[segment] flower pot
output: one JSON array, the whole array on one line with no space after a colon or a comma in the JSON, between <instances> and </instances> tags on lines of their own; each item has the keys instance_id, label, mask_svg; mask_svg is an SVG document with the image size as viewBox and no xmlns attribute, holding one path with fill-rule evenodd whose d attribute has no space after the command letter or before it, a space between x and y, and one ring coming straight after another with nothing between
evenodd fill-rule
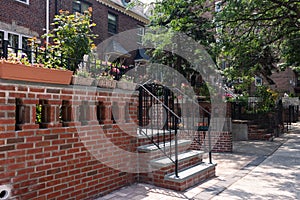
<instances>
[{"instance_id":1,"label":"flower pot","mask_svg":"<svg viewBox=\"0 0 300 200\"><path fill-rule=\"evenodd\" d=\"M59 84L70 84L73 72L68 70L51 69L47 68L28 66L21 64L16 64L10 63L0 62L0 78L3 79L25 81L44 83Z\"/></svg>"},{"instance_id":2,"label":"flower pot","mask_svg":"<svg viewBox=\"0 0 300 200\"><path fill-rule=\"evenodd\" d=\"M71 83L73 85L80 85L89 86L93 85L95 79L93 78L84 77L78 76L72 76Z\"/></svg>"},{"instance_id":3,"label":"flower pot","mask_svg":"<svg viewBox=\"0 0 300 200\"><path fill-rule=\"evenodd\" d=\"M118 81L117 83L117 87L121 89L128 90L135 90L137 85L136 83L122 81Z\"/></svg>"},{"instance_id":4,"label":"flower pot","mask_svg":"<svg viewBox=\"0 0 300 200\"><path fill-rule=\"evenodd\" d=\"M110 80L105 78L100 78L97 83L98 88L99 87L106 88L116 88L117 83L118 82L114 80Z\"/></svg>"}]
</instances>

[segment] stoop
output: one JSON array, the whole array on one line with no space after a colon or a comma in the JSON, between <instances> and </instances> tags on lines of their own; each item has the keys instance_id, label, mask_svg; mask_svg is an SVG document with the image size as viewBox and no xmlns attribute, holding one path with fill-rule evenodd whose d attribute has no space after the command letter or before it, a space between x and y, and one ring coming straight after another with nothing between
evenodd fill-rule
<instances>
[{"instance_id":1,"label":"stoop","mask_svg":"<svg viewBox=\"0 0 300 200\"><path fill-rule=\"evenodd\" d=\"M175 160L174 149L174 141L167 142L164 146L169 147L165 150L172 153L172 156L167 156L162 153L162 147L160 143L159 145L149 144L140 146L137 148L139 152L147 153L149 154L141 154L140 161L140 169L148 169L148 173L139 173L139 181L174 190L182 191L199 183L215 176L215 164L209 164L202 161L202 157L205 152L198 150L190 150L189 148L192 142L191 140L178 140L178 170L179 168L178 176L180 177L176 177L174 172L175 170L175 166L173 161Z\"/></svg>"}]
</instances>

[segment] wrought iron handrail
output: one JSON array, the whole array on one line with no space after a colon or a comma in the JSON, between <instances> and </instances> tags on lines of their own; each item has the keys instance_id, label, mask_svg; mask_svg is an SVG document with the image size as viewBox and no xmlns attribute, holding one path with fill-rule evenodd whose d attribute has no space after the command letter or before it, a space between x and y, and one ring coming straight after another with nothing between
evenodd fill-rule
<instances>
[{"instance_id":1,"label":"wrought iron handrail","mask_svg":"<svg viewBox=\"0 0 300 200\"><path fill-rule=\"evenodd\" d=\"M159 98L158 98L145 87L143 86L145 85L139 84L140 88L141 87L146 91L147 91L148 94L152 96L152 98L153 98L158 101L158 102L162 104L162 106L170 112L177 118L180 120L180 117L166 105L162 102L161 102Z\"/></svg>"},{"instance_id":2,"label":"wrought iron handrail","mask_svg":"<svg viewBox=\"0 0 300 200\"><path fill-rule=\"evenodd\" d=\"M175 169L175 176L178 177L178 126L180 118L170 107L163 102L150 91L142 84L139 84L140 97L139 102L140 103L139 108L139 123L140 127L144 126L144 117L150 113L143 113L143 104L145 103L149 108L154 104L158 104L162 106L165 110L167 112L166 116L166 120L167 124L162 124L162 139L160 139L160 135L159 130L156 134L156 139L154 139L154 129L160 127L154 127L153 123L150 123L150 127L144 129L140 128L139 131L144 135L168 158L174 163ZM147 96L151 98L150 102L143 102L143 96L144 92L146 92ZM174 133L174 152L172 152L172 137ZM157 116L153 117L158 121L162 117ZM150 129L151 135L148 134L148 129ZM167 146L167 142L169 142L169 146ZM145 120L148 122L149 118ZM167 123L171 122L171 124ZM174 154L174 158L172 157Z\"/></svg>"},{"instance_id":3,"label":"wrought iron handrail","mask_svg":"<svg viewBox=\"0 0 300 200\"><path fill-rule=\"evenodd\" d=\"M197 138L195 137L193 137L193 141L197 142L200 146L201 144L202 146L201 141L200 131L207 131L208 133L209 157L209 162L212 163L212 159L211 144L211 135L209 127L210 125L211 113L197 102L193 99L191 98L179 89L177 88L172 88L175 90L185 97L188 101L194 105L206 114L208 115L207 127L206 125L205 127L205 123L204 118L203 116L202 126L197 125L193 125L193 127L196 127L197 134ZM184 123L183 126L184 127L185 127ZM197 111L199 110L197 109L196 109ZM186 131L191 131L189 130L188 130ZM193 129L192 131L194 131Z\"/></svg>"},{"instance_id":4,"label":"wrought iron handrail","mask_svg":"<svg viewBox=\"0 0 300 200\"><path fill-rule=\"evenodd\" d=\"M211 115L211 113L197 102L193 99L192 99L187 95L179 89L177 88L172 88L175 90L185 97L189 100L191 100L189 101L196 105L200 107L198 108L202 108L200 109L205 112L209 115Z\"/></svg>"}]
</instances>

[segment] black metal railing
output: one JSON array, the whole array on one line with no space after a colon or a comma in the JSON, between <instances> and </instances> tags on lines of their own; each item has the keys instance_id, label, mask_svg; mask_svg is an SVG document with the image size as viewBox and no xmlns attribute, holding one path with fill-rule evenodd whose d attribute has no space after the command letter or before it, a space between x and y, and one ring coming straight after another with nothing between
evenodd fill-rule
<instances>
[{"instance_id":1,"label":"black metal railing","mask_svg":"<svg viewBox=\"0 0 300 200\"><path fill-rule=\"evenodd\" d=\"M285 107L284 106L282 113L282 117L284 125L285 127L283 128L287 131L289 130L293 122L294 123L298 121L299 111L299 106L297 105L289 105Z\"/></svg>"},{"instance_id":2,"label":"black metal railing","mask_svg":"<svg viewBox=\"0 0 300 200\"><path fill-rule=\"evenodd\" d=\"M44 64L42 63L38 63L38 57L40 56L44 57L44 60L47 60L47 57L51 55L53 57L66 69L71 70L75 73L76 69L84 68L88 72L91 77L95 78L98 76L103 76L104 74L108 75L113 76L115 80L119 80L125 74L134 67L133 65L129 66L122 66L121 64L113 63L109 65L105 62L97 59L98 55L92 55L94 56L87 55L86 58L78 59L67 57L62 54L60 55L55 55L55 51L51 53L46 50L42 51L39 50L40 47L23 49L11 47L8 42L4 40L2 46L0 46L0 58L9 59L10 53L14 54L14 57L18 57L27 56L27 61L31 64Z\"/></svg>"},{"instance_id":3,"label":"black metal railing","mask_svg":"<svg viewBox=\"0 0 300 200\"><path fill-rule=\"evenodd\" d=\"M298 121L299 106L291 105L286 105L285 108L282 104L282 100L279 100L275 106L267 111L263 112L258 112L260 106L259 102L232 102L231 109L232 107L232 119L249 120L247 121L259 122L261 128L269 129L269 132L273 132L273 136L278 137L282 130L288 130L292 122Z\"/></svg>"},{"instance_id":4,"label":"black metal railing","mask_svg":"<svg viewBox=\"0 0 300 200\"><path fill-rule=\"evenodd\" d=\"M152 84L146 85L140 85L139 90L139 127L140 134L144 135L167 157L174 163L175 167L175 174L178 178L178 126L180 122L180 117L174 110L175 106L174 101L170 101L174 98L174 94L167 88L163 86Z\"/></svg>"},{"instance_id":5,"label":"black metal railing","mask_svg":"<svg viewBox=\"0 0 300 200\"><path fill-rule=\"evenodd\" d=\"M188 139L193 138L191 139L201 146L206 134L206 141L208 141L209 151L209 162L212 163L211 137L209 128L211 116L210 112L205 108L200 105L197 101L190 98L178 89L174 88L170 89L164 86L155 84L147 84L139 86L139 128L140 134L144 135L167 157L175 164L175 175L178 176L178 143L179 133L183 133L184 138L188 137ZM200 135L204 133L204 137Z\"/></svg>"},{"instance_id":6,"label":"black metal railing","mask_svg":"<svg viewBox=\"0 0 300 200\"><path fill-rule=\"evenodd\" d=\"M172 89L176 97L182 97L180 98L176 98L175 103L177 106L177 110L182 110L183 113L180 113L181 121L180 131L182 131L196 142L200 147L204 145L204 147L208 150L209 156L209 162L212 163L212 156L211 137L211 133L210 129L211 123L211 114L209 110L210 103L207 104L208 108L201 105L202 101L193 99L177 88ZM205 140L209 143L208 144L204 144ZM181 109L179 108L180 104L182 107Z\"/></svg>"}]
</instances>

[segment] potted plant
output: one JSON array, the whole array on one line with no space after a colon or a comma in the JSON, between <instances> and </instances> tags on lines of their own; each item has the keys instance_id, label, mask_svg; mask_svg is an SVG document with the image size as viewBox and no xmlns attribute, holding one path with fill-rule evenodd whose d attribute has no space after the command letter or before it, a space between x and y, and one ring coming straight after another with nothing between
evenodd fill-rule
<instances>
[{"instance_id":1,"label":"potted plant","mask_svg":"<svg viewBox=\"0 0 300 200\"><path fill-rule=\"evenodd\" d=\"M117 84L117 81L112 79L114 78L113 77L108 75L106 76L99 76L97 80L97 85L98 87L107 88L112 88L110 89L116 88Z\"/></svg>"},{"instance_id":2,"label":"potted plant","mask_svg":"<svg viewBox=\"0 0 300 200\"><path fill-rule=\"evenodd\" d=\"M56 27L51 32L42 36L44 38L48 37L52 44L48 43L41 47L35 38L31 38L30 43L32 49L36 49L37 56L33 57L36 64L29 64L28 60L26 60L24 54L21 53L9 55L7 60L3 59L0 60L0 78L14 80L61 84L70 84L72 75L78 70L78 67L84 55L90 53L92 48L95 46L92 41L92 38L96 36L91 33L91 27L95 26L95 24L91 22L91 8L83 14L71 14L67 11L60 11L60 14L55 16L53 25Z\"/></svg>"},{"instance_id":3,"label":"potted plant","mask_svg":"<svg viewBox=\"0 0 300 200\"><path fill-rule=\"evenodd\" d=\"M71 84L74 85L81 85L90 86L94 84L95 79L91 77L90 73L85 70L78 70L75 75L72 76L72 79Z\"/></svg>"},{"instance_id":4,"label":"potted plant","mask_svg":"<svg viewBox=\"0 0 300 200\"><path fill-rule=\"evenodd\" d=\"M23 81L38 82L42 83L59 84L70 84L71 79L73 72L68 70L62 69L57 69L45 67L43 64L30 64L25 54L20 53L17 55L14 53L9 53L7 60L3 58L0 61L0 78L3 79Z\"/></svg>"},{"instance_id":5,"label":"potted plant","mask_svg":"<svg viewBox=\"0 0 300 200\"><path fill-rule=\"evenodd\" d=\"M135 90L137 85L137 84L133 82L133 78L129 76L123 75L121 79L117 82L117 87L121 89L128 90Z\"/></svg>"}]
</instances>

